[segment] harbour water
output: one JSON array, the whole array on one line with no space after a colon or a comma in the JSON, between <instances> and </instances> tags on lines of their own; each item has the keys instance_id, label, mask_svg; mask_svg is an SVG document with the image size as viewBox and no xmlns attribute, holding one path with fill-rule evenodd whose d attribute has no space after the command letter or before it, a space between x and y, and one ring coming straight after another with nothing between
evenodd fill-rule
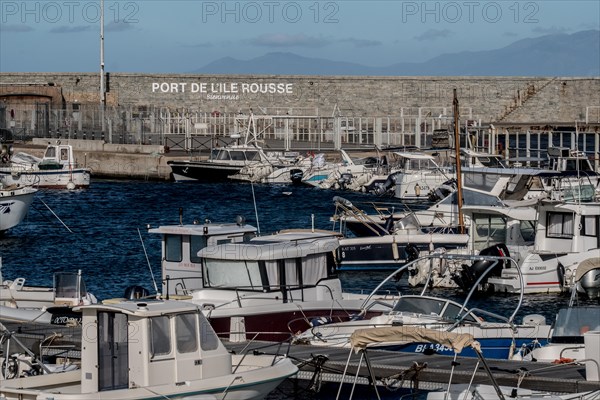
<instances>
[{"instance_id":1,"label":"harbour water","mask_svg":"<svg viewBox=\"0 0 600 400\"><path fill-rule=\"evenodd\" d=\"M178 184L169 182L93 180L90 188L83 190L40 190L26 220L0 239L0 253L3 279L26 278L28 285L52 285L53 272L81 270L89 290L100 299L121 297L125 288L130 285L141 285L151 290L154 286L149 265L156 280L160 286L160 236L147 233L147 227L179 223L179 208L183 209L183 223L208 219L214 222L233 222L237 215L243 215L248 223L259 227L262 235L286 228L310 228L314 222L315 229L332 229L332 224L329 219L335 211L332 196L340 195L353 201L380 201L378 197L356 193L339 193L307 187L254 185L241 183L205 184ZM517 320L528 314L543 314L550 323L559 308L567 305L568 295L543 294L526 296ZM389 272L342 272L341 277L345 291L371 291ZM495 295L494 297L473 299L470 306L484 308L502 314L510 314L517 299L512 295ZM416 291L402 281L389 285L388 290L407 292ZM461 299L461 293L446 289L443 296ZM297 398L317 398L309 391L301 391ZM287 398L280 393L270 398L276 399Z\"/></svg>"}]
</instances>

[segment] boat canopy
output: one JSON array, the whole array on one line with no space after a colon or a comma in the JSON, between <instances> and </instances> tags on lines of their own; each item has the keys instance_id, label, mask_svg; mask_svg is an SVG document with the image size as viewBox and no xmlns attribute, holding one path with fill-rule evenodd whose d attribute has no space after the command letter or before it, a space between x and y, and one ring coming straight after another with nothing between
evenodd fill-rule
<instances>
[{"instance_id":1,"label":"boat canopy","mask_svg":"<svg viewBox=\"0 0 600 400\"><path fill-rule=\"evenodd\" d=\"M259 261L289 259L303 257L313 254L325 253L334 251L339 246L339 242L337 238L321 238L313 240L283 241L270 241L268 238L260 237L249 242L243 243L239 243L223 244L215 246L209 246L199 251L198 256L202 258L226 260L246 260Z\"/></svg>"},{"instance_id":2,"label":"boat canopy","mask_svg":"<svg viewBox=\"0 0 600 400\"><path fill-rule=\"evenodd\" d=\"M356 351L365 349L371 345L375 345L381 343L401 342L414 343L434 343L446 346L453 349L456 353L460 353L464 347L470 347L479 352L481 351L480 345L471 334L461 334L430 329L407 326L400 326L396 327L386 327L362 329L358 329L352 334L350 339L352 347Z\"/></svg>"},{"instance_id":3,"label":"boat canopy","mask_svg":"<svg viewBox=\"0 0 600 400\"><path fill-rule=\"evenodd\" d=\"M590 271L596 269L600 269L600 257L590 258L585 260L578 265L576 270L576 274L575 281L578 282L586 274Z\"/></svg>"}]
</instances>

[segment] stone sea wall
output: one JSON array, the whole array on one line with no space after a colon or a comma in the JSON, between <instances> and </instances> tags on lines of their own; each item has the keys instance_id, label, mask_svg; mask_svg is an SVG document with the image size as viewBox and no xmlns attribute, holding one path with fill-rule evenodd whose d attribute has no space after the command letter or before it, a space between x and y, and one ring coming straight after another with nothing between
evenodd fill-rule
<instances>
[{"instance_id":1,"label":"stone sea wall","mask_svg":"<svg viewBox=\"0 0 600 400\"><path fill-rule=\"evenodd\" d=\"M451 114L453 90L457 90L462 116L489 122L568 122L582 120L591 113L595 119L600 107L600 78L544 77L397 77L224 75L163 74L108 73L106 105L129 107L164 107L171 110L216 113L246 112L251 108L257 112L271 114L309 115L375 116L424 115ZM36 87L49 86L60 89L64 104L98 104L100 97L98 73L0 73L0 101L10 103L18 92L33 93Z\"/></svg>"}]
</instances>

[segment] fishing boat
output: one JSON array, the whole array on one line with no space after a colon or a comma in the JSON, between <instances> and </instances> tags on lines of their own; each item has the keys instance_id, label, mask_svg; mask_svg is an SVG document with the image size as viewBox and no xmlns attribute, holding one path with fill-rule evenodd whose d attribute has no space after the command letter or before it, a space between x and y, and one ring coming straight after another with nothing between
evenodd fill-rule
<instances>
[{"instance_id":1,"label":"fishing boat","mask_svg":"<svg viewBox=\"0 0 600 400\"><path fill-rule=\"evenodd\" d=\"M162 297L184 299L199 305L217 332L232 341L244 341L257 335L261 340L287 340L293 334L319 322L313 318L328 315L335 320L349 320L359 311L365 295L344 292L336 272L335 251L339 245L337 232L313 230L284 230L275 234L253 237L256 231L247 226L229 227L230 233L210 224L204 224L191 229L187 226L167 226L151 229L150 233L162 233ZM375 297L379 301L392 301L394 296L388 294ZM369 315L376 315L384 310L378 305L369 311Z\"/></svg>"},{"instance_id":2,"label":"fishing boat","mask_svg":"<svg viewBox=\"0 0 600 400\"><path fill-rule=\"evenodd\" d=\"M90 186L90 178L91 172L89 168L84 168L79 166L73 152L73 146L66 144L62 144L58 140L56 144L48 144L42 159L26 153L17 153L13 155L5 162L0 165L0 179L5 185L30 186L45 188L58 188L67 189L84 188Z\"/></svg>"},{"instance_id":3,"label":"fishing boat","mask_svg":"<svg viewBox=\"0 0 600 400\"><path fill-rule=\"evenodd\" d=\"M409 329L424 328L440 332L469 333L480 343L482 353L486 358L503 359L510 359L518 348L546 342L551 328L542 316L535 314L525 316L521 324L515 323L515 317L519 310L522 298L515 302L515 308L509 317L477 308L469 309L467 305L475 290L467 294L462 304L444 297L425 294L430 285L426 284L421 293L417 295L401 295L390 310L382 315L363 319L358 318L352 321L324 324L314 327L295 337L294 342L322 346L347 347L351 345L351 335L359 329L371 328L400 327ZM412 353L423 353L433 349L439 354L447 355L452 354L452 349L430 343L425 341L415 341L410 343L381 345L381 349ZM420 260L415 260L394 272L380 283L380 287L406 272L413 270ZM453 255L452 259L465 261L484 258L490 263L488 268L494 269L494 263L505 262L501 259L476 256L461 256ZM462 355L468 357L476 357L474 351L465 351ZM438 256L423 257L423 260L431 261ZM444 259L444 255L439 255L440 259Z\"/></svg>"},{"instance_id":4,"label":"fishing boat","mask_svg":"<svg viewBox=\"0 0 600 400\"><path fill-rule=\"evenodd\" d=\"M19 187L16 185L6 185L0 181L0 237L5 232L22 222L25 218L33 201L37 189L30 187Z\"/></svg>"},{"instance_id":5,"label":"fishing boat","mask_svg":"<svg viewBox=\"0 0 600 400\"><path fill-rule=\"evenodd\" d=\"M186 160L171 160L167 162L171 169L173 179L177 182L223 182L229 180L229 177L238 174L242 168L257 162L264 162L269 159L262 149L259 145L259 134L256 129L256 122L253 114L250 114L246 122L246 131L243 135L243 143L239 143L242 136L240 133L235 133L230 136L235 140L235 144L230 144L222 147L212 148L210 158L206 160L198 160L194 159Z\"/></svg>"},{"instance_id":6,"label":"fishing boat","mask_svg":"<svg viewBox=\"0 0 600 400\"><path fill-rule=\"evenodd\" d=\"M77 369L56 373L47 373L42 360L35 360L41 374L30 376L17 375L12 379L3 378L0 382L0 398L8 400L47 399L62 400L81 399L148 399L167 398L190 399L262 399L285 379L297 373L297 367L286 357L269 355L247 354L232 355L225 348L197 305L179 301L125 301L116 303L81 306L73 309L82 314L81 358Z\"/></svg>"}]
</instances>

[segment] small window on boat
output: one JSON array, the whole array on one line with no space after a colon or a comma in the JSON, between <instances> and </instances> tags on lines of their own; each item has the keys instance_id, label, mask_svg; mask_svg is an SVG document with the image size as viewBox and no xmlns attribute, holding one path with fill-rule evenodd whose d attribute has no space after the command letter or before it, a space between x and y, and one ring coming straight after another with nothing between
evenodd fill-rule
<instances>
[{"instance_id":1,"label":"small window on boat","mask_svg":"<svg viewBox=\"0 0 600 400\"><path fill-rule=\"evenodd\" d=\"M245 157L244 152L240 151L232 151L231 150L230 155L231 160L238 161L245 161Z\"/></svg>"},{"instance_id":2,"label":"small window on boat","mask_svg":"<svg viewBox=\"0 0 600 400\"><path fill-rule=\"evenodd\" d=\"M581 233L583 236L598 237L598 235L600 224L600 218L597 216L582 216L582 229Z\"/></svg>"},{"instance_id":3,"label":"small window on boat","mask_svg":"<svg viewBox=\"0 0 600 400\"><path fill-rule=\"evenodd\" d=\"M201 312L198 315L200 326L200 346L203 351L208 351L217 349L219 344L219 338L206 318Z\"/></svg>"},{"instance_id":4,"label":"small window on boat","mask_svg":"<svg viewBox=\"0 0 600 400\"><path fill-rule=\"evenodd\" d=\"M165 237L165 260L173 262L182 262L182 235L171 235L167 234Z\"/></svg>"},{"instance_id":5,"label":"small window on boat","mask_svg":"<svg viewBox=\"0 0 600 400\"><path fill-rule=\"evenodd\" d=\"M56 158L56 148L54 147L48 147L45 153L44 158Z\"/></svg>"},{"instance_id":6,"label":"small window on boat","mask_svg":"<svg viewBox=\"0 0 600 400\"><path fill-rule=\"evenodd\" d=\"M61 149L60 152L60 159L64 161L68 160L68 149Z\"/></svg>"},{"instance_id":7,"label":"small window on boat","mask_svg":"<svg viewBox=\"0 0 600 400\"><path fill-rule=\"evenodd\" d=\"M573 233L574 217L572 213L567 213L549 212L547 218L547 231L546 236L550 238L552 237L557 238L569 238L573 237Z\"/></svg>"},{"instance_id":8,"label":"small window on boat","mask_svg":"<svg viewBox=\"0 0 600 400\"><path fill-rule=\"evenodd\" d=\"M526 242L533 242L535 239L535 221L521 221L520 224L520 231L523 238Z\"/></svg>"},{"instance_id":9,"label":"small window on boat","mask_svg":"<svg viewBox=\"0 0 600 400\"><path fill-rule=\"evenodd\" d=\"M153 317L149 319L150 325L150 346L151 344L150 352L152 357L171 354L171 343L170 324L169 317L165 316L160 316L158 317Z\"/></svg>"},{"instance_id":10,"label":"small window on boat","mask_svg":"<svg viewBox=\"0 0 600 400\"><path fill-rule=\"evenodd\" d=\"M404 297L400 298L394 307L393 311L400 312L407 312L419 314L430 315L440 315L440 314L446 302L435 299L431 299L419 297Z\"/></svg>"},{"instance_id":11,"label":"small window on boat","mask_svg":"<svg viewBox=\"0 0 600 400\"><path fill-rule=\"evenodd\" d=\"M175 320L176 328L177 351L180 353L186 353L195 352L198 348L197 344L198 338L196 320L196 314L189 313L191 314L185 314L177 315Z\"/></svg>"},{"instance_id":12,"label":"small window on boat","mask_svg":"<svg viewBox=\"0 0 600 400\"><path fill-rule=\"evenodd\" d=\"M260 159L258 156L258 152L254 151L247 151L246 154L246 159L249 161L256 161Z\"/></svg>"},{"instance_id":13,"label":"small window on boat","mask_svg":"<svg viewBox=\"0 0 600 400\"><path fill-rule=\"evenodd\" d=\"M198 256L198 252L207 246L207 240L205 236L193 235L190 238L190 261L194 263L200 263L202 259Z\"/></svg>"},{"instance_id":14,"label":"small window on boat","mask_svg":"<svg viewBox=\"0 0 600 400\"><path fill-rule=\"evenodd\" d=\"M216 159L219 160L231 160L229 152L225 150L221 150L217 155Z\"/></svg>"}]
</instances>

